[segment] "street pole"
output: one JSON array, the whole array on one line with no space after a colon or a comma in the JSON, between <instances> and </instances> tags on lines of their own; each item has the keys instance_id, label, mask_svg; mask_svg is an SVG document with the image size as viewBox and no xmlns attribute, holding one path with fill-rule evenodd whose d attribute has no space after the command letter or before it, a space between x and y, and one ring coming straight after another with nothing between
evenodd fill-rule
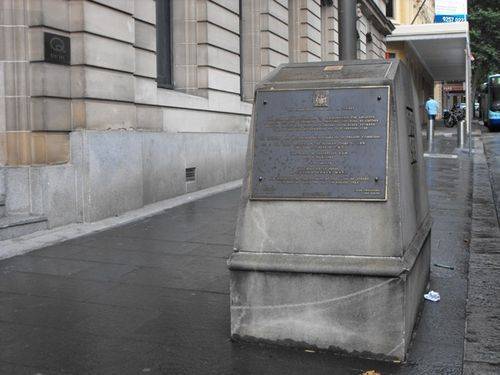
<instances>
[{"instance_id":1,"label":"street pole","mask_svg":"<svg viewBox=\"0 0 500 375\"><path fill-rule=\"evenodd\" d=\"M465 124L466 120L461 120L457 126L457 149L458 147L461 151L464 147L465 141L464 143L465 135Z\"/></svg>"},{"instance_id":2,"label":"street pole","mask_svg":"<svg viewBox=\"0 0 500 375\"><path fill-rule=\"evenodd\" d=\"M339 6L339 40L340 44L339 49L340 60L357 60L357 32L356 28L357 14L357 0L339 0L338 4Z\"/></svg>"},{"instance_id":3,"label":"street pole","mask_svg":"<svg viewBox=\"0 0 500 375\"><path fill-rule=\"evenodd\" d=\"M427 135L428 145L428 153L432 153L433 152L434 134L434 118L430 117L428 123Z\"/></svg>"},{"instance_id":4,"label":"street pole","mask_svg":"<svg viewBox=\"0 0 500 375\"><path fill-rule=\"evenodd\" d=\"M468 140L468 146L469 156L472 152L472 115L474 108L474 102L471 96L471 55L469 41L469 37L467 37L467 43L465 51L466 77L465 87L466 95L466 120Z\"/></svg>"}]
</instances>

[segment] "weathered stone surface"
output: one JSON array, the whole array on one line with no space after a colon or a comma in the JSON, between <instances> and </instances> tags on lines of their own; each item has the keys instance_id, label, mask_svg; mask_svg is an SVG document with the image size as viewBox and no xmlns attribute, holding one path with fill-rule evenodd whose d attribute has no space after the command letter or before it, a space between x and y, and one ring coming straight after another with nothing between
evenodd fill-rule
<instances>
[{"instance_id":1,"label":"weathered stone surface","mask_svg":"<svg viewBox=\"0 0 500 375\"><path fill-rule=\"evenodd\" d=\"M18 237L42 230L47 229L47 222L46 218L37 216L29 215L22 215L16 214L0 218L0 241Z\"/></svg>"},{"instance_id":2,"label":"weathered stone surface","mask_svg":"<svg viewBox=\"0 0 500 375\"><path fill-rule=\"evenodd\" d=\"M29 168L25 167L18 168L5 168L5 179L6 207L8 212L15 213L30 213L30 194L29 190L30 186L29 181Z\"/></svg>"},{"instance_id":3,"label":"weathered stone surface","mask_svg":"<svg viewBox=\"0 0 500 375\"><path fill-rule=\"evenodd\" d=\"M143 206L142 159L141 138L137 134L124 131L112 131L110 132L87 132L86 143L88 164L83 171L86 177L84 197L87 201L84 221L94 221L119 214ZM105 190L101 186L106 186Z\"/></svg>"},{"instance_id":4,"label":"weathered stone surface","mask_svg":"<svg viewBox=\"0 0 500 375\"><path fill-rule=\"evenodd\" d=\"M404 329L402 305L393 301L403 301L404 285L402 281L396 278L373 278L353 276L309 274L284 274L234 271L232 275L231 306L233 334L244 338L257 338L291 344L361 353L366 351L376 354L390 354L399 357L404 355L403 334ZM258 293L247 293L249 288L260 291Z\"/></svg>"},{"instance_id":5,"label":"weathered stone surface","mask_svg":"<svg viewBox=\"0 0 500 375\"><path fill-rule=\"evenodd\" d=\"M134 13L135 18L152 24L156 24L156 11L155 0L135 0Z\"/></svg>"},{"instance_id":6,"label":"weathered stone surface","mask_svg":"<svg viewBox=\"0 0 500 375\"><path fill-rule=\"evenodd\" d=\"M229 92L236 93L240 93L240 82L239 75L207 67L198 67L199 88L206 88L219 90Z\"/></svg>"},{"instance_id":7,"label":"weathered stone surface","mask_svg":"<svg viewBox=\"0 0 500 375\"><path fill-rule=\"evenodd\" d=\"M70 98L70 67L68 66L39 62L37 63L30 63L30 88L32 96L44 96L61 97Z\"/></svg>"},{"instance_id":8,"label":"weathered stone surface","mask_svg":"<svg viewBox=\"0 0 500 375\"><path fill-rule=\"evenodd\" d=\"M88 98L116 100L134 102L134 79L132 74L113 71L90 67L85 67L79 66L71 68L71 96L75 98Z\"/></svg>"},{"instance_id":9,"label":"weathered stone surface","mask_svg":"<svg viewBox=\"0 0 500 375\"><path fill-rule=\"evenodd\" d=\"M338 349L363 355L375 355L405 359L422 294L429 279L430 251L430 222L420 133L415 126L419 121L417 97L409 73L403 65L396 62L388 63L343 62L337 63L293 64L282 66L257 86L256 103L247 157L247 164L235 241L235 253L229 261L231 272L231 307L233 336L268 340L280 343L291 341L300 345ZM297 172L297 189L313 193L292 196L303 197L298 201L278 192L278 181L270 184L278 193L269 197L257 196L256 176L274 173L282 179L288 176L290 165L268 164L273 157L285 164L295 161L287 152L288 142L297 142L297 136L305 146L293 148L293 152L303 152L309 163L297 164L294 170L301 171L302 166L332 166L332 160L314 155L306 146L318 139L322 143L313 149L325 150L323 155L331 156L349 180L359 172L371 179L370 172L364 173L354 166L365 158L375 158L386 167L387 179L386 193L381 202L363 202L361 198L334 196L338 201L326 199L319 186L315 191L316 180ZM368 115L356 100L370 101L357 95L354 89L346 102L334 88L354 87L390 87L390 97L385 116L380 117L371 109L377 127L388 126L387 147L372 155L362 148L369 144L372 128L364 125ZM258 136L271 154L273 144L283 152L261 159ZM298 101L280 102L270 98L295 94ZM316 259L297 266L292 259L298 256ZM269 134L264 131L271 122L274 128L280 126L281 133ZM383 295L392 296L391 302L372 305L372 301L384 299ZM369 297L378 284L386 286L380 290L381 296ZM383 95L379 93L373 95L374 103L384 102ZM345 154L336 153L334 145L344 145ZM385 266L396 259L401 262L390 270ZM282 256L279 264L271 262L272 255ZM346 258L343 262L329 260L331 256ZM373 256L379 257L381 262L372 262ZM358 301L364 291L369 294ZM335 127L327 124L338 121ZM273 111L273 104L281 109ZM365 186L356 182L356 188Z\"/></svg>"},{"instance_id":10,"label":"weathered stone surface","mask_svg":"<svg viewBox=\"0 0 500 375\"><path fill-rule=\"evenodd\" d=\"M0 92L5 96L26 96L28 93L28 88L27 84L28 78L28 62L20 61L22 62L2 62L2 68L0 68L1 85L3 86Z\"/></svg>"},{"instance_id":11,"label":"weathered stone surface","mask_svg":"<svg viewBox=\"0 0 500 375\"><path fill-rule=\"evenodd\" d=\"M30 98L23 96L17 97L4 97L2 101L3 111L2 117L5 124L5 129L8 131L20 131L29 129L29 104Z\"/></svg>"},{"instance_id":12,"label":"weathered stone surface","mask_svg":"<svg viewBox=\"0 0 500 375\"><path fill-rule=\"evenodd\" d=\"M26 14L26 3L22 1L16 0L8 0L0 2L0 25L24 25L28 24Z\"/></svg>"},{"instance_id":13,"label":"weathered stone surface","mask_svg":"<svg viewBox=\"0 0 500 375\"><path fill-rule=\"evenodd\" d=\"M35 0L30 2L29 18L30 26L43 26L65 31L69 31L69 13L70 3L66 0Z\"/></svg>"},{"instance_id":14,"label":"weathered stone surface","mask_svg":"<svg viewBox=\"0 0 500 375\"><path fill-rule=\"evenodd\" d=\"M238 16L233 12L214 2L210 1L206 1L204 2L198 2L198 20L203 22L204 21L209 22L231 31L235 34L239 34L239 24L237 21Z\"/></svg>"},{"instance_id":15,"label":"weathered stone surface","mask_svg":"<svg viewBox=\"0 0 500 375\"><path fill-rule=\"evenodd\" d=\"M184 156L186 164L186 168L192 167L196 167L196 178L195 185L196 189L200 189L219 184L225 181L229 181L229 178L234 179L233 177L242 175L243 156L242 152L246 147L247 136L243 134L237 134L211 133L205 134L199 133L197 134L185 134L185 139ZM229 167L240 166L229 173ZM234 145L228 148L229 143Z\"/></svg>"},{"instance_id":16,"label":"weathered stone surface","mask_svg":"<svg viewBox=\"0 0 500 375\"><path fill-rule=\"evenodd\" d=\"M72 120L73 128L84 128L90 130L101 130L124 129L136 128L136 109L134 104L116 102L112 103L107 101L91 100L72 100L72 112L73 118Z\"/></svg>"},{"instance_id":17,"label":"weathered stone surface","mask_svg":"<svg viewBox=\"0 0 500 375\"><path fill-rule=\"evenodd\" d=\"M234 73L239 74L240 64L240 58L237 54L209 45L203 45L195 49L199 65L209 65L220 69L229 71Z\"/></svg>"},{"instance_id":18,"label":"weathered stone surface","mask_svg":"<svg viewBox=\"0 0 500 375\"><path fill-rule=\"evenodd\" d=\"M105 6L93 2L85 1L70 1L70 26L72 32L84 31L124 41L130 43L134 43L134 21L132 16Z\"/></svg>"},{"instance_id":19,"label":"weathered stone surface","mask_svg":"<svg viewBox=\"0 0 500 375\"><path fill-rule=\"evenodd\" d=\"M392 278L370 277L363 275L342 275L232 271L231 278L231 330L234 336L245 339L262 339L289 345L327 349L361 355L377 355L383 358L403 358L410 341L413 326L429 272L430 246L427 246L422 252L415 268L411 272L409 277ZM258 291L253 293L248 290Z\"/></svg>"},{"instance_id":20,"label":"weathered stone surface","mask_svg":"<svg viewBox=\"0 0 500 375\"><path fill-rule=\"evenodd\" d=\"M144 190L143 188L144 200L144 204L149 204L175 196L186 193L186 189L185 172L186 164L184 156L185 140L183 134L170 134L163 132L149 132L142 135Z\"/></svg>"},{"instance_id":21,"label":"weathered stone surface","mask_svg":"<svg viewBox=\"0 0 500 375\"><path fill-rule=\"evenodd\" d=\"M0 26L0 60L15 61L22 61L27 59L27 32L28 34L27 28L22 25L15 25L11 27L9 26Z\"/></svg>"},{"instance_id":22,"label":"weathered stone surface","mask_svg":"<svg viewBox=\"0 0 500 375\"><path fill-rule=\"evenodd\" d=\"M77 171L74 165L67 164L65 165L34 167L30 168L31 197L32 213L39 214L44 214L48 221L49 227L55 227L69 223L81 222L82 218L78 215L76 193L77 185L75 184Z\"/></svg>"},{"instance_id":23,"label":"weathered stone surface","mask_svg":"<svg viewBox=\"0 0 500 375\"><path fill-rule=\"evenodd\" d=\"M134 72L135 66L134 47L130 44L87 33L73 33L71 42L72 60L72 64L77 65L89 65L128 72Z\"/></svg>"},{"instance_id":24,"label":"weathered stone surface","mask_svg":"<svg viewBox=\"0 0 500 375\"><path fill-rule=\"evenodd\" d=\"M135 36L134 45L141 48L152 51L156 51L156 30L154 26L144 22L142 22L136 19L135 22Z\"/></svg>"},{"instance_id":25,"label":"weathered stone surface","mask_svg":"<svg viewBox=\"0 0 500 375\"><path fill-rule=\"evenodd\" d=\"M239 54L239 39L237 35L229 31L207 22L199 22L197 26L198 39L200 44L208 44L222 47L234 53Z\"/></svg>"},{"instance_id":26,"label":"weathered stone surface","mask_svg":"<svg viewBox=\"0 0 500 375\"><path fill-rule=\"evenodd\" d=\"M161 131L163 128L163 111L161 108L154 106L148 106L136 105L136 112L137 118L136 125L137 129L156 131Z\"/></svg>"},{"instance_id":27,"label":"weathered stone surface","mask_svg":"<svg viewBox=\"0 0 500 375\"><path fill-rule=\"evenodd\" d=\"M100 3L109 7L117 9L130 14L134 13L134 0L95 0L95 2Z\"/></svg>"},{"instance_id":28,"label":"weathered stone surface","mask_svg":"<svg viewBox=\"0 0 500 375\"><path fill-rule=\"evenodd\" d=\"M156 78L156 54L152 52L136 48L135 51L135 74L137 75L144 76L152 78Z\"/></svg>"},{"instance_id":29,"label":"weathered stone surface","mask_svg":"<svg viewBox=\"0 0 500 375\"><path fill-rule=\"evenodd\" d=\"M41 98L32 98L30 111L31 115L31 129L38 131L42 130L51 131L71 131L71 100L67 99L49 98Z\"/></svg>"},{"instance_id":30,"label":"weathered stone surface","mask_svg":"<svg viewBox=\"0 0 500 375\"><path fill-rule=\"evenodd\" d=\"M134 76L135 86L135 102L141 104L145 104L154 105L158 104L158 94L162 91L171 92L171 90L167 90L158 88L157 84L155 79L147 78L146 77Z\"/></svg>"},{"instance_id":31,"label":"weathered stone surface","mask_svg":"<svg viewBox=\"0 0 500 375\"><path fill-rule=\"evenodd\" d=\"M213 132L244 133L246 129L246 121L245 117L237 115L208 112L195 111L187 109L167 108L162 110L165 112L163 118L164 122L163 126L165 131L172 132Z\"/></svg>"}]
</instances>

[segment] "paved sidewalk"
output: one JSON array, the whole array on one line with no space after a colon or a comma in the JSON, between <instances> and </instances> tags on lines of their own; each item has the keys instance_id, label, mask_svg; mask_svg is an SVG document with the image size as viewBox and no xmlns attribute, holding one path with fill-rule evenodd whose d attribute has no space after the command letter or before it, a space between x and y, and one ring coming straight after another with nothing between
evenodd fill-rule
<instances>
[{"instance_id":1,"label":"paved sidewalk","mask_svg":"<svg viewBox=\"0 0 500 375\"><path fill-rule=\"evenodd\" d=\"M478 139L476 148L477 152L474 156L474 177L473 202L468 290L466 336L464 362L464 375L490 375L500 374L500 233L498 215L500 185L500 134L489 134L485 133L482 138L484 142L484 154L483 143Z\"/></svg>"},{"instance_id":2,"label":"paved sidewalk","mask_svg":"<svg viewBox=\"0 0 500 375\"><path fill-rule=\"evenodd\" d=\"M327 353L231 342L229 338L229 308L227 258L232 249L239 192L234 190L180 206L148 219L6 260L0 261L0 374L121 374L359 374L372 369L382 374L461 374L462 368L465 319L467 253L470 230L471 190L471 162L465 155L456 159L436 158L427 160L428 180L434 225L432 235L432 263L452 265L453 270L432 266L431 287L441 293L442 299L439 303L426 302L410 351L408 363L400 364L346 358ZM455 141L452 137L439 136L435 139L441 153L452 153Z\"/></svg>"}]
</instances>

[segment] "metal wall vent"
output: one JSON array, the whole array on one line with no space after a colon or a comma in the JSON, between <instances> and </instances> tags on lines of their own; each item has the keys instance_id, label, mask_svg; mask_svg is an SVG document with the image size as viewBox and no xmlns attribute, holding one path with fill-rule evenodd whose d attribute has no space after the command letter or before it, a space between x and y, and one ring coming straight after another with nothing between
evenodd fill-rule
<instances>
[{"instance_id":1,"label":"metal wall vent","mask_svg":"<svg viewBox=\"0 0 500 375\"><path fill-rule=\"evenodd\" d=\"M186 180L187 182L191 181L195 181L196 177L196 168L194 167L190 167L192 168L186 168L185 172L186 174Z\"/></svg>"}]
</instances>

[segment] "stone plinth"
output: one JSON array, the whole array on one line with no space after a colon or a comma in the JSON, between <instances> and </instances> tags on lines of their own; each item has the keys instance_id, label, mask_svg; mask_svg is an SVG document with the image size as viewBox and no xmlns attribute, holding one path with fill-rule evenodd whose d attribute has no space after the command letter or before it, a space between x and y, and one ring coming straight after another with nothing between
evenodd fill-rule
<instances>
[{"instance_id":1,"label":"stone plinth","mask_svg":"<svg viewBox=\"0 0 500 375\"><path fill-rule=\"evenodd\" d=\"M283 65L258 85L247 157L247 172L244 182L236 234L235 251L228 262L231 273L231 330L233 337L336 350L365 356L404 359L429 276L431 219L429 213L420 134L416 127L419 121L417 96L409 73L403 64L394 60L331 62Z\"/></svg>"}]
</instances>

